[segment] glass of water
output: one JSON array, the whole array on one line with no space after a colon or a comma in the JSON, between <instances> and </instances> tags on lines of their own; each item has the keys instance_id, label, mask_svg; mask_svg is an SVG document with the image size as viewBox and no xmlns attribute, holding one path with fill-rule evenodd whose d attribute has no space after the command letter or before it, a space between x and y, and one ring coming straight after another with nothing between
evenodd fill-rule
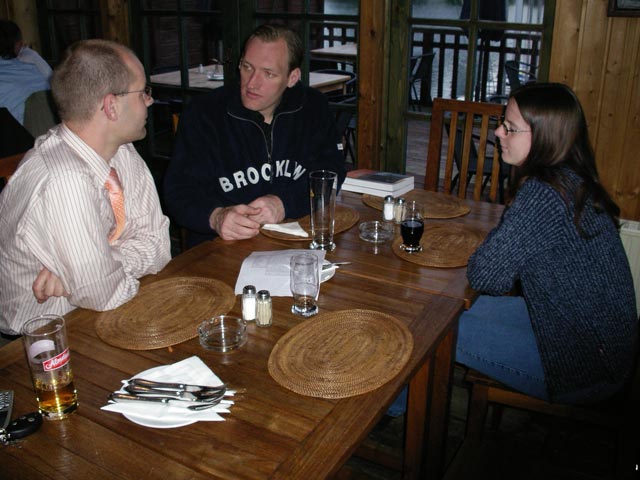
<instances>
[{"instance_id":1,"label":"glass of water","mask_svg":"<svg viewBox=\"0 0 640 480\"><path fill-rule=\"evenodd\" d=\"M290 261L290 286L294 301L291 311L295 314L307 317L314 315L318 312L317 299L319 288L319 263L317 255L305 253L293 256Z\"/></svg>"}]
</instances>

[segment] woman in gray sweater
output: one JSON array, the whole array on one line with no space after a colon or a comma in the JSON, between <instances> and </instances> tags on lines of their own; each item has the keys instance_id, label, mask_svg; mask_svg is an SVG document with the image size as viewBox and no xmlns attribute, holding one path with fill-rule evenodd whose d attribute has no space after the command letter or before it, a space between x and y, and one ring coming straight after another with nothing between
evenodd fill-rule
<instances>
[{"instance_id":1,"label":"woman in gray sweater","mask_svg":"<svg viewBox=\"0 0 640 480\"><path fill-rule=\"evenodd\" d=\"M618 231L619 209L600 183L583 111L574 93L566 85L538 83L526 86L512 93L508 102L503 123L496 130L503 161L517 167L509 202L500 222L469 260L468 277L471 287L483 293L474 305L461 316L456 360L527 394L547 400L568 403L590 403L609 397L621 389L629 378L638 342L638 320L631 273Z\"/></svg>"}]
</instances>

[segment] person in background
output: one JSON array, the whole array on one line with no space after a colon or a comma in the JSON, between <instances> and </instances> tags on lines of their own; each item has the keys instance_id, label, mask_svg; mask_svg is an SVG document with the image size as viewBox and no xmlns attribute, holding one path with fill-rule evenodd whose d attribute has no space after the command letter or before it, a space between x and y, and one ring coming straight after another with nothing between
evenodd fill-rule
<instances>
[{"instance_id":1,"label":"person in background","mask_svg":"<svg viewBox=\"0 0 640 480\"><path fill-rule=\"evenodd\" d=\"M346 172L338 133L326 99L321 93L300 83L303 50L301 40L295 32L281 25L262 25L251 34L245 43L239 65L241 85L219 88L194 100L181 116L173 156L165 175L164 196L167 209L175 221L188 230L187 245L191 246L218 235L224 239L246 239L257 235L262 224L279 222L286 218L299 218L309 213L308 172L322 168L338 173L341 185Z\"/></svg>"},{"instance_id":2,"label":"person in background","mask_svg":"<svg viewBox=\"0 0 640 480\"><path fill-rule=\"evenodd\" d=\"M456 360L526 394L548 401L573 404L597 402L618 393L630 379L638 344L638 320L631 272L618 232L619 209L600 182L582 108L575 94L566 85L538 83L522 87L510 95L503 122L496 130L503 161L516 167L516 177L511 187L511 198L498 225L470 258L467 273L470 286L483 294L460 318ZM522 294L509 296L515 289Z\"/></svg>"},{"instance_id":3,"label":"person in background","mask_svg":"<svg viewBox=\"0 0 640 480\"><path fill-rule=\"evenodd\" d=\"M34 51L24 46L20 29L14 22L7 20L0 20L0 107L6 107L19 123L24 124L24 112L26 99L34 92L50 89L49 80L51 69L41 57Z\"/></svg>"},{"instance_id":4,"label":"person in background","mask_svg":"<svg viewBox=\"0 0 640 480\"><path fill-rule=\"evenodd\" d=\"M147 109L153 102L142 65L132 52L124 46L106 40L88 40L74 43L52 75L52 91L62 122L37 139L0 195L0 332L15 336L29 318L46 313L63 314L77 307L102 311L116 308L134 297L138 290L140 276L159 272L170 261L169 221L162 213L154 181L148 168L131 143L146 136Z\"/></svg>"}]
</instances>

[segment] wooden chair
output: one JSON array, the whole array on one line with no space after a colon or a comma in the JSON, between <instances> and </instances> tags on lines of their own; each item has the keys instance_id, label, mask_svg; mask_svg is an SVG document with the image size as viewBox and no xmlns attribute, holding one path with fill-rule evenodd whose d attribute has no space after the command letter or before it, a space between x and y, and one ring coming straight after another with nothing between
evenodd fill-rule
<instances>
[{"instance_id":1,"label":"wooden chair","mask_svg":"<svg viewBox=\"0 0 640 480\"><path fill-rule=\"evenodd\" d=\"M1 178L7 181L15 172L17 168L19 163L22 159L26 153L20 153L16 154L2 158L0 158L0 178Z\"/></svg>"},{"instance_id":2,"label":"wooden chair","mask_svg":"<svg viewBox=\"0 0 640 480\"><path fill-rule=\"evenodd\" d=\"M442 185L444 193L452 193L453 186L457 183L459 198L466 198L468 185L471 177L477 175L472 198L477 201L481 200L484 186L489 182L491 186L489 198L492 202L496 202L500 192L500 200L503 200L503 191L508 169L501 162L498 148L490 148L493 143L490 139L490 134L498 125L504 108L501 104L475 102L436 98L433 105L424 188L427 190L438 191L440 182L440 167L442 155L443 133L448 130L449 137L445 160L444 180ZM457 178L454 177L454 165L458 168ZM491 149L491 155L487 156Z\"/></svg>"},{"instance_id":3,"label":"wooden chair","mask_svg":"<svg viewBox=\"0 0 640 480\"><path fill-rule=\"evenodd\" d=\"M25 102L24 125L25 129L35 138L46 133L51 128L57 124L59 120L50 89L32 93Z\"/></svg>"},{"instance_id":4,"label":"wooden chair","mask_svg":"<svg viewBox=\"0 0 640 480\"><path fill-rule=\"evenodd\" d=\"M590 406L580 406L552 403L541 400L516 391L474 370L469 370L464 378L471 386L467 419L466 438L472 442L479 441L483 433L489 403L493 404L492 428L497 429L499 425L503 406L511 407L544 414L601 427L615 433L617 449L616 453L615 478L634 478L636 464L640 461L640 450L637 438L640 430L640 370L637 357L631 381L626 389L619 395L605 402Z\"/></svg>"}]
</instances>

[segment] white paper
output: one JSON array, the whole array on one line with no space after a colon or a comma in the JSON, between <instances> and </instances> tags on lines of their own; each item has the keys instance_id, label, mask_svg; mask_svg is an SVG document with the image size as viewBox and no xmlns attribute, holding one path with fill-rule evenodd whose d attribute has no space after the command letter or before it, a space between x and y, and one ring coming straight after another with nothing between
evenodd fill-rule
<instances>
[{"instance_id":1,"label":"white paper","mask_svg":"<svg viewBox=\"0 0 640 480\"><path fill-rule=\"evenodd\" d=\"M262 290L269 290L271 297L278 296L292 297L290 286L290 260L292 256L305 253L316 255L318 258L319 272L326 253L322 250L294 249L285 250L254 252L244 259L240 271L235 287L235 294L241 294L245 285L254 285L257 291Z\"/></svg>"}]
</instances>

